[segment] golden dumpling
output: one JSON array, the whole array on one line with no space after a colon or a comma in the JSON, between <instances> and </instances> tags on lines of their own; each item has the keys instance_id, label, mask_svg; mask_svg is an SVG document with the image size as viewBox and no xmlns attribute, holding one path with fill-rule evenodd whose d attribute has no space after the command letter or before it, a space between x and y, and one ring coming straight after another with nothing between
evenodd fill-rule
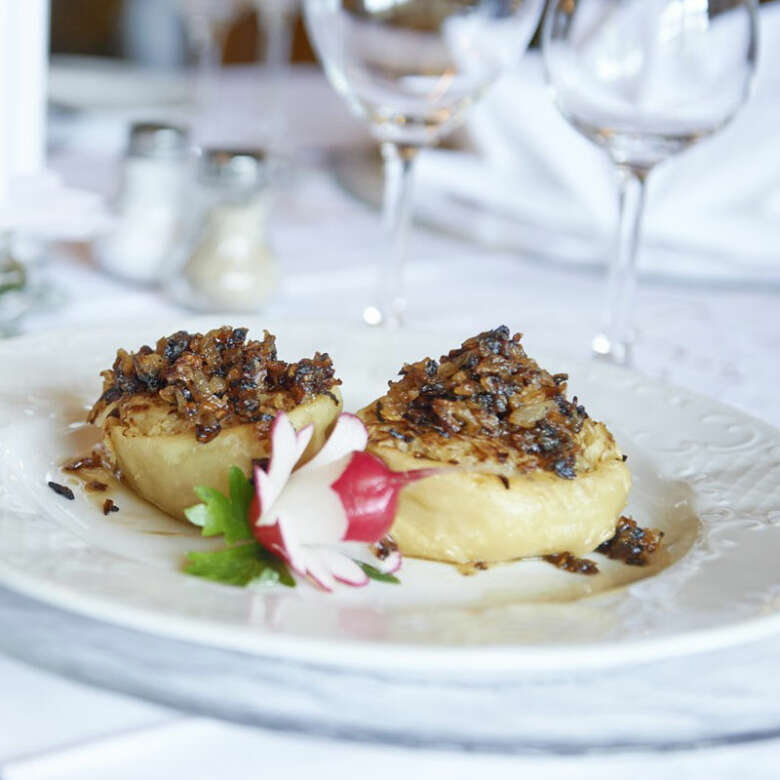
<instances>
[{"instance_id":1,"label":"golden dumpling","mask_svg":"<svg viewBox=\"0 0 780 780\"><path fill-rule=\"evenodd\" d=\"M158 341L155 350L145 345L133 354L120 349L111 370L103 372L104 386L102 395L89 414L89 421L103 427L103 440L109 464L134 491L172 516L184 519L183 510L199 501L192 488L203 484L227 493L229 467L234 465L251 474L252 461L269 457L269 429L278 411L286 411L297 430L312 423L315 431L301 462L309 460L320 449L341 410L342 401L330 356L318 353L312 358L289 364L277 358L275 338L266 331L262 341L246 341L247 329L223 327L203 335L179 332Z\"/></svg>"},{"instance_id":2,"label":"golden dumpling","mask_svg":"<svg viewBox=\"0 0 780 780\"><path fill-rule=\"evenodd\" d=\"M606 426L589 418L577 399L566 399L566 374L550 375L525 354L518 335L511 337L508 328L502 327L473 337L438 361L427 359L402 367L400 380L390 383L388 393L358 412L370 431L368 449L393 469L442 468L442 473L404 487L392 532L404 555L458 563L502 561L564 552L582 556L613 536L629 492L632 478L619 449Z\"/></svg>"}]
</instances>

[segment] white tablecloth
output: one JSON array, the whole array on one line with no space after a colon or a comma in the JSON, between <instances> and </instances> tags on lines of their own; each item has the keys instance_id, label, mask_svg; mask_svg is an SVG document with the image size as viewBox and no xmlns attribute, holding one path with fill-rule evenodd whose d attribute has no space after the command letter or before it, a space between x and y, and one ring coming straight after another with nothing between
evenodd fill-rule
<instances>
[{"instance_id":1,"label":"white tablecloth","mask_svg":"<svg viewBox=\"0 0 780 780\"><path fill-rule=\"evenodd\" d=\"M497 777L655 777L671 773L681 778L718 777L777 777L780 772L780 741L661 754L505 757L339 743L258 731L187 716L66 681L7 660L0 660L0 773L5 780L77 778L208 778L244 775L288 777L297 772L325 777L447 776L454 779L491 774ZM780 424L780 406L776 401L780 377L780 294L763 290L655 284L641 288L636 315L640 335L636 355L638 369L728 402L775 424ZM599 323L603 281L597 276L504 253L492 252L440 235L418 232L412 244L409 320L415 324L483 328L505 323L526 333L527 349L549 344L584 356L590 336ZM267 315L330 319L355 327L372 282L371 264L382 244L377 214L346 195L325 171L301 170L293 187L279 199L273 221L276 247L285 280ZM83 251L59 252L46 273L65 295L64 308L29 318L26 328L31 331L74 324L171 315L178 310L158 291L134 288L100 274ZM59 160L73 184L110 175L110 169L93 165L82 147ZM706 673L691 659L691 673Z\"/></svg>"}]
</instances>

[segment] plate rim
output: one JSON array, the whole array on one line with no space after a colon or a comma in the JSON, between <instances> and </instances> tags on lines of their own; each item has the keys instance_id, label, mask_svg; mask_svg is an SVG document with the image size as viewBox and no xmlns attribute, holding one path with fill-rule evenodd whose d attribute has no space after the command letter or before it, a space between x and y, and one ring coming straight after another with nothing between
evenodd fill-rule
<instances>
[{"instance_id":1,"label":"plate rim","mask_svg":"<svg viewBox=\"0 0 780 780\"><path fill-rule=\"evenodd\" d=\"M242 641L237 641L237 627L219 630L220 622L207 618L178 617L174 622L168 616L131 606L122 606L122 619L116 615L117 602L110 599L81 594L74 589L51 584L43 584L0 562L0 584L12 591L67 612L88 617L113 626L128 628L151 635L259 657L270 657L314 667L344 668L343 657L349 655L349 670L384 675L390 670L413 676L420 674L457 679L462 677L490 681L497 677L523 677L530 673L548 672L601 671L617 665L637 665L726 649L756 642L780 633L780 613L750 618L716 628L696 629L658 638L620 641L590 641L575 645L551 644L419 645L401 642L381 643L358 639L324 639L255 630L251 638L242 639L251 629L241 628ZM75 601L67 599L70 594L77 596ZM199 630L209 636L198 637Z\"/></svg>"}]
</instances>

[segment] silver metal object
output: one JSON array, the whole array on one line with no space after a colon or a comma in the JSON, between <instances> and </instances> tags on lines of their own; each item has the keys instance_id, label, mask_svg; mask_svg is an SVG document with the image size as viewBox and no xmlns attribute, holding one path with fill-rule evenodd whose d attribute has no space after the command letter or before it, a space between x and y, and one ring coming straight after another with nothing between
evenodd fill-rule
<instances>
[{"instance_id":1,"label":"silver metal object","mask_svg":"<svg viewBox=\"0 0 780 780\"><path fill-rule=\"evenodd\" d=\"M190 150L188 129L180 126L155 122L137 122L131 125L126 155L130 157L137 157L171 159L181 159L187 156Z\"/></svg>"},{"instance_id":2,"label":"silver metal object","mask_svg":"<svg viewBox=\"0 0 780 780\"><path fill-rule=\"evenodd\" d=\"M240 191L256 189L266 186L268 179L268 164L266 152L260 149L250 150L238 150L209 149L202 152L198 175L198 179L202 184L222 186L226 188L234 188Z\"/></svg>"}]
</instances>

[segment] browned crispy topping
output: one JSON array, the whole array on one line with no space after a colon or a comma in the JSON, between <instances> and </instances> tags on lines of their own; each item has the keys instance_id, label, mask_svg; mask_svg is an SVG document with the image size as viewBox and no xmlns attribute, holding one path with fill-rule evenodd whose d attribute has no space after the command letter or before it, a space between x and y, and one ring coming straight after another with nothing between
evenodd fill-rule
<instances>
[{"instance_id":1,"label":"browned crispy topping","mask_svg":"<svg viewBox=\"0 0 780 780\"><path fill-rule=\"evenodd\" d=\"M458 572L464 576L474 576L479 572L488 570L493 564L482 561L474 561L466 563L458 564L455 567Z\"/></svg>"},{"instance_id":2,"label":"browned crispy topping","mask_svg":"<svg viewBox=\"0 0 780 780\"><path fill-rule=\"evenodd\" d=\"M74 500L75 497L72 490L68 487L52 481L48 481L48 485L54 492L68 500Z\"/></svg>"},{"instance_id":3,"label":"browned crispy topping","mask_svg":"<svg viewBox=\"0 0 780 780\"><path fill-rule=\"evenodd\" d=\"M570 553L565 552L557 554L543 556L544 560L560 569L573 573L591 576L597 574L599 571L597 564L593 561L589 559L578 558Z\"/></svg>"},{"instance_id":4,"label":"browned crispy topping","mask_svg":"<svg viewBox=\"0 0 780 780\"><path fill-rule=\"evenodd\" d=\"M88 417L91 423L118 404L133 399L136 412L144 397L161 399L194 425L198 441L209 442L226 426L250 422L269 427L279 410L287 410L318 394L328 394L341 380L335 379L332 361L326 353L316 353L313 358L290 364L278 359L274 337L266 331L262 341L246 341L247 329L226 326L201 335L180 331L158 341L154 349L143 345L135 354L119 349L112 369L102 372L104 380L103 393Z\"/></svg>"},{"instance_id":5,"label":"browned crispy topping","mask_svg":"<svg viewBox=\"0 0 780 780\"><path fill-rule=\"evenodd\" d=\"M85 489L90 492L105 492L109 486L107 484L97 480L91 480L86 484Z\"/></svg>"},{"instance_id":6,"label":"browned crispy topping","mask_svg":"<svg viewBox=\"0 0 780 780\"><path fill-rule=\"evenodd\" d=\"M614 536L597 547L596 551L614 560L621 560L628 565L645 566L649 564L649 558L657 549L664 535L662 531L643 529L631 518L623 516L619 520ZM567 552L542 557L545 561L554 565L558 568L574 573L593 575L599 572L598 565L592 560L578 558Z\"/></svg>"},{"instance_id":7,"label":"browned crispy topping","mask_svg":"<svg viewBox=\"0 0 780 780\"><path fill-rule=\"evenodd\" d=\"M576 436L587 417L584 407L566 399L566 374L551 375L527 356L520 343L521 334L510 337L509 329L502 326L469 339L438 362L429 358L402 367L400 380L389 383L388 393L363 414L370 427L371 441L377 444L394 439L396 444L424 457L429 450L441 452L447 443L463 441L478 460L490 460L509 469L530 470L540 467L566 479L574 479L576 457L580 449Z\"/></svg>"},{"instance_id":8,"label":"browned crispy topping","mask_svg":"<svg viewBox=\"0 0 780 780\"><path fill-rule=\"evenodd\" d=\"M103 465L103 461L99 452L95 451L88 456L85 456L72 461L63 466L63 470L67 472L77 472L83 469L95 469L99 468Z\"/></svg>"},{"instance_id":9,"label":"browned crispy topping","mask_svg":"<svg viewBox=\"0 0 780 780\"><path fill-rule=\"evenodd\" d=\"M618 523L615 535L610 539L600 545L596 550L611 559L624 561L627 565L644 566L649 563L649 556L656 551L664 535L662 531L645 529L639 527L633 519L623 516Z\"/></svg>"},{"instance_id":10,"label":"browned crispy topping","mask_svg":"<svg viewBox=\"0 0 780 780\"><path fill-rule=\"evenodd\" d=\"M392 554L398 552L398 545L391 535L387 535L372 546L372 550L375 555L380 561L384 561Z\"/></svg>"}]
</instances>

